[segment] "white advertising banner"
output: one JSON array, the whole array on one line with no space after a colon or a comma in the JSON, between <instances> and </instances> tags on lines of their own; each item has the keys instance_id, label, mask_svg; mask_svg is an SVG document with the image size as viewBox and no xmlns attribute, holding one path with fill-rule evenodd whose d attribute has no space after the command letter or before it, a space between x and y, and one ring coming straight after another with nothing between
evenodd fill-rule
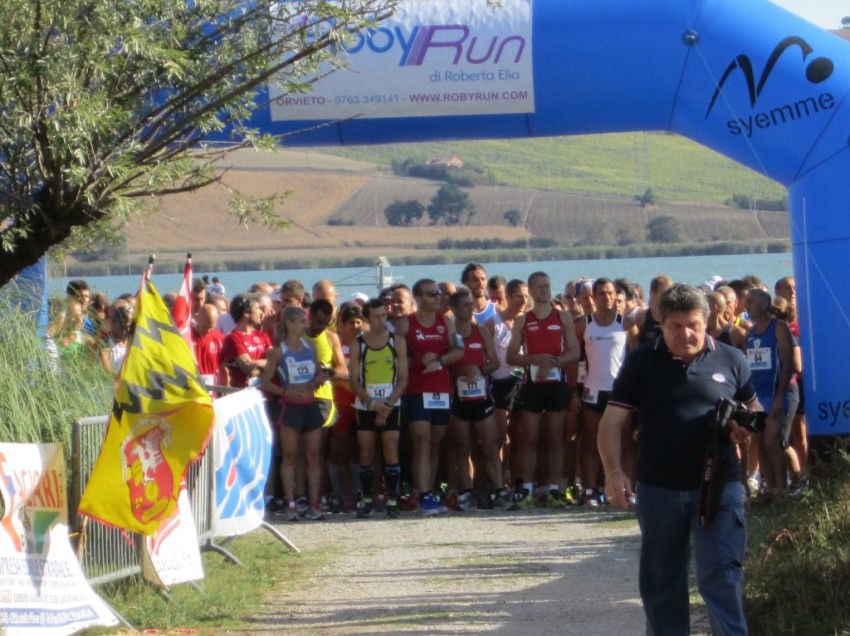
<instances>
[{"instance_id":1,"label":"white advertising banner","mask_svg":"<svg viewBox=\"0 0 850 636\"><path fill-rule=\"evenodd\" d=\"M534 113L534 86L532 70L532 0L504 0L499 7L489 7L486 0L407 0L399 4L395 14L375 28L359 34L339 53L347 68L329 73L330 67L321 69L311 92L304 94L283 94L277 86L269 85L271 121L362 118L373 118Z\"/></svg>"},{"instance_id":2,"label":"white advertising banner","mask_svg":"<svg viewBox=\"0 0 850 636\"><path fill-rule=\"evenodd\" d=\"M22 444L0 443L0 548L0 632L7 636L56 636L72 634L87 627L116 625L118 621L106 605L89 586L68 540L67 525L66 477L62 446L57 444Z\"/></svg>"},{"instance_id":3,"label":"white advertising banner","mask_svg":"<svg viewBox=\"0 0 850 636\"><path fill-rule=\"evenodd\" d=\"M144 537L144 549L142 555L142 570L146 579L163 587L168 587L176 584L203 579L204 574L197 533L187 492L184 485L179 494L177 508L172 516L161 524L154 534Z\"/></svg>"},{"instance_id":4,"label":"white advertising banner","mask_svg":"<svg viewBox=\"0 0 850 636\"><path fill-rule=\"evenodd\" d=\"M263 521L265 508L264 494L267 474L271 460L272 444L272 435L262 395L257 389L247 389L214 400L215 426L213 442L215 469L214 490L215 512L212 530L216 536L233 536L246 533L260 526Z\"/></svg>"}]
</instances>

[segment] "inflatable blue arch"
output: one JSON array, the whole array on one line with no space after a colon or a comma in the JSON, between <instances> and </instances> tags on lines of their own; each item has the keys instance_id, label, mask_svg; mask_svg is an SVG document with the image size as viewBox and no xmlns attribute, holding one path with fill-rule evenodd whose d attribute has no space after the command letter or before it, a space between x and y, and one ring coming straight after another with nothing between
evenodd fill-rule
<instances>
[{"instance_id":1,"label":"inflatable blue arch","mask_svg":"<svg viewBox=\"0 0 850 636\"><path fill-rule=\"evenodd\" d=\"M257 111L252 123L264 131L278 134L305 131L285 138L286 145L370 144L445 139L508 138L650 130L676 132L713 149L785 185L789 189L791 231L804 356L807 417L812 435L850 433L850 175L850 44L764 0L503 0L501 9L489 10L484 0L413 0L402 2L396 16L356 40L347 50L351 68L321 79L309 95L280 95L270 89L269 106Z\"/></svg>"}]
</instances>

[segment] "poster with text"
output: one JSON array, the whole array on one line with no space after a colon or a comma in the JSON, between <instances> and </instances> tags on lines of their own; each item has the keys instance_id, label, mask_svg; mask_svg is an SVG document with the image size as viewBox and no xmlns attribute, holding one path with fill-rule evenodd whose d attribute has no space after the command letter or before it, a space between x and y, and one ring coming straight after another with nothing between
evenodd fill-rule
<instances>
[{"instance_id":1,"label":"poster with text","mask_svg":"<svg viewBox=\"0 0 850 636\"><path fill-rule=\"evenodd\" d=\"M66 476L62 446L57 444L20 444L0 443L0 494L2 498L0 526L0 632L8 636L57 636L71 634L87 627L116 625L118 621L106 605L89 586L69 542L67 528Z\"/></svg>"},{"instance_id":2,"label":"poster with text","mask_svg":"<svg viewBox=\"0 0 850 636\"><path fill-rule=\"evenodd\" d=\"M375 118L527 113L534 112L534 85L532 69L532 0L513 0L489 7L487 0L411 0L399 4L394 15L374 28L360 32L340 50L339 57L347 68L331 72L331 67L320 68L312 90L303 94L285 94L273 84L269 86L271 121L302 120L336 120L354 117ZM279 3L283 11L287 3Z\"/></svg>"},{"instance_id":3,"label":"poster with text","mask_svg":"<svg viewBox=\"0 0 850 636\"><path fill-rule=\"evenodd\" d=\"M204 574L197 533L189 498L185 486L180 491L177 508L172 516L162 523L154 534L144 537L144 548L142 552L142 569L144 577L155 584L166 587L181 583L204 579Z\"/></svg>"}]
</instances>

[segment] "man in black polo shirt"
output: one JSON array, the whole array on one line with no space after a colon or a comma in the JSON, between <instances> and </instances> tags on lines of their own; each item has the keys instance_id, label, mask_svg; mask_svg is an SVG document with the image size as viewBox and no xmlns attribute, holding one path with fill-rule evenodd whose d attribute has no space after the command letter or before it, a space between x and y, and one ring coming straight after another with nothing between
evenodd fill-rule
<instances>
[{"instance_id":1,"label":"man in black polo shirt","mask_svg":"<svg viewBox=\"0 0 850 636\"><path fill-rule=\"evenodd\" d=\"M742 605L742 569L746 540L743 488L733 442L745 440L749 432L731 421L719 437L715 483L721 494L715 520L709 525L700 525L699 504L704 458L712 443L712 422L717 401L725 397L744 403L749 410L760 410L746 361L740 352L707 336L706 323L709 310L704 294L692 286L676 284L664 292L659 303L662 336L629 354L614 385L599 428L598 442L606 477L606 496L613 505L624 508L632 487L620 466L621 431L630 424L633 410L640 414L637 474L637 514L641 529L640 591L647 620L647 633L657 636L689 635L688 561L690 539L694 542L699 590L707 605L713 634L735 635L748 633Z\"/></svg>"}]
</instances>

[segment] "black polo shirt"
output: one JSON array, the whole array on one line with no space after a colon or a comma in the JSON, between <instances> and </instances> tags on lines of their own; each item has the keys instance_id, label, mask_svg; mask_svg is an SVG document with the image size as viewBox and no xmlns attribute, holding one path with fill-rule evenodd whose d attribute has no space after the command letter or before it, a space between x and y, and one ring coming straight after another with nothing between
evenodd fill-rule
<instances>
[{"instance_id":1,"label":"black polo shirt","mask_svg":"<svg viewBox=\"0 0 850 636\"><path fill-rule=\"evenodd\" d=\"M636 410L639 414L637 481L650 485L677 490L698 489L705 452L711 436L710 423L717 400L725 396L747 404L755 398L749 366L740 351L706 336L707 346L688 366L671 354L662 336L629 353L614 384L608 404ZM719 483L741 479L739 464L732 442L722 433L720 439L723 473L716 475Z\"/></svg>"}]
</instances>

